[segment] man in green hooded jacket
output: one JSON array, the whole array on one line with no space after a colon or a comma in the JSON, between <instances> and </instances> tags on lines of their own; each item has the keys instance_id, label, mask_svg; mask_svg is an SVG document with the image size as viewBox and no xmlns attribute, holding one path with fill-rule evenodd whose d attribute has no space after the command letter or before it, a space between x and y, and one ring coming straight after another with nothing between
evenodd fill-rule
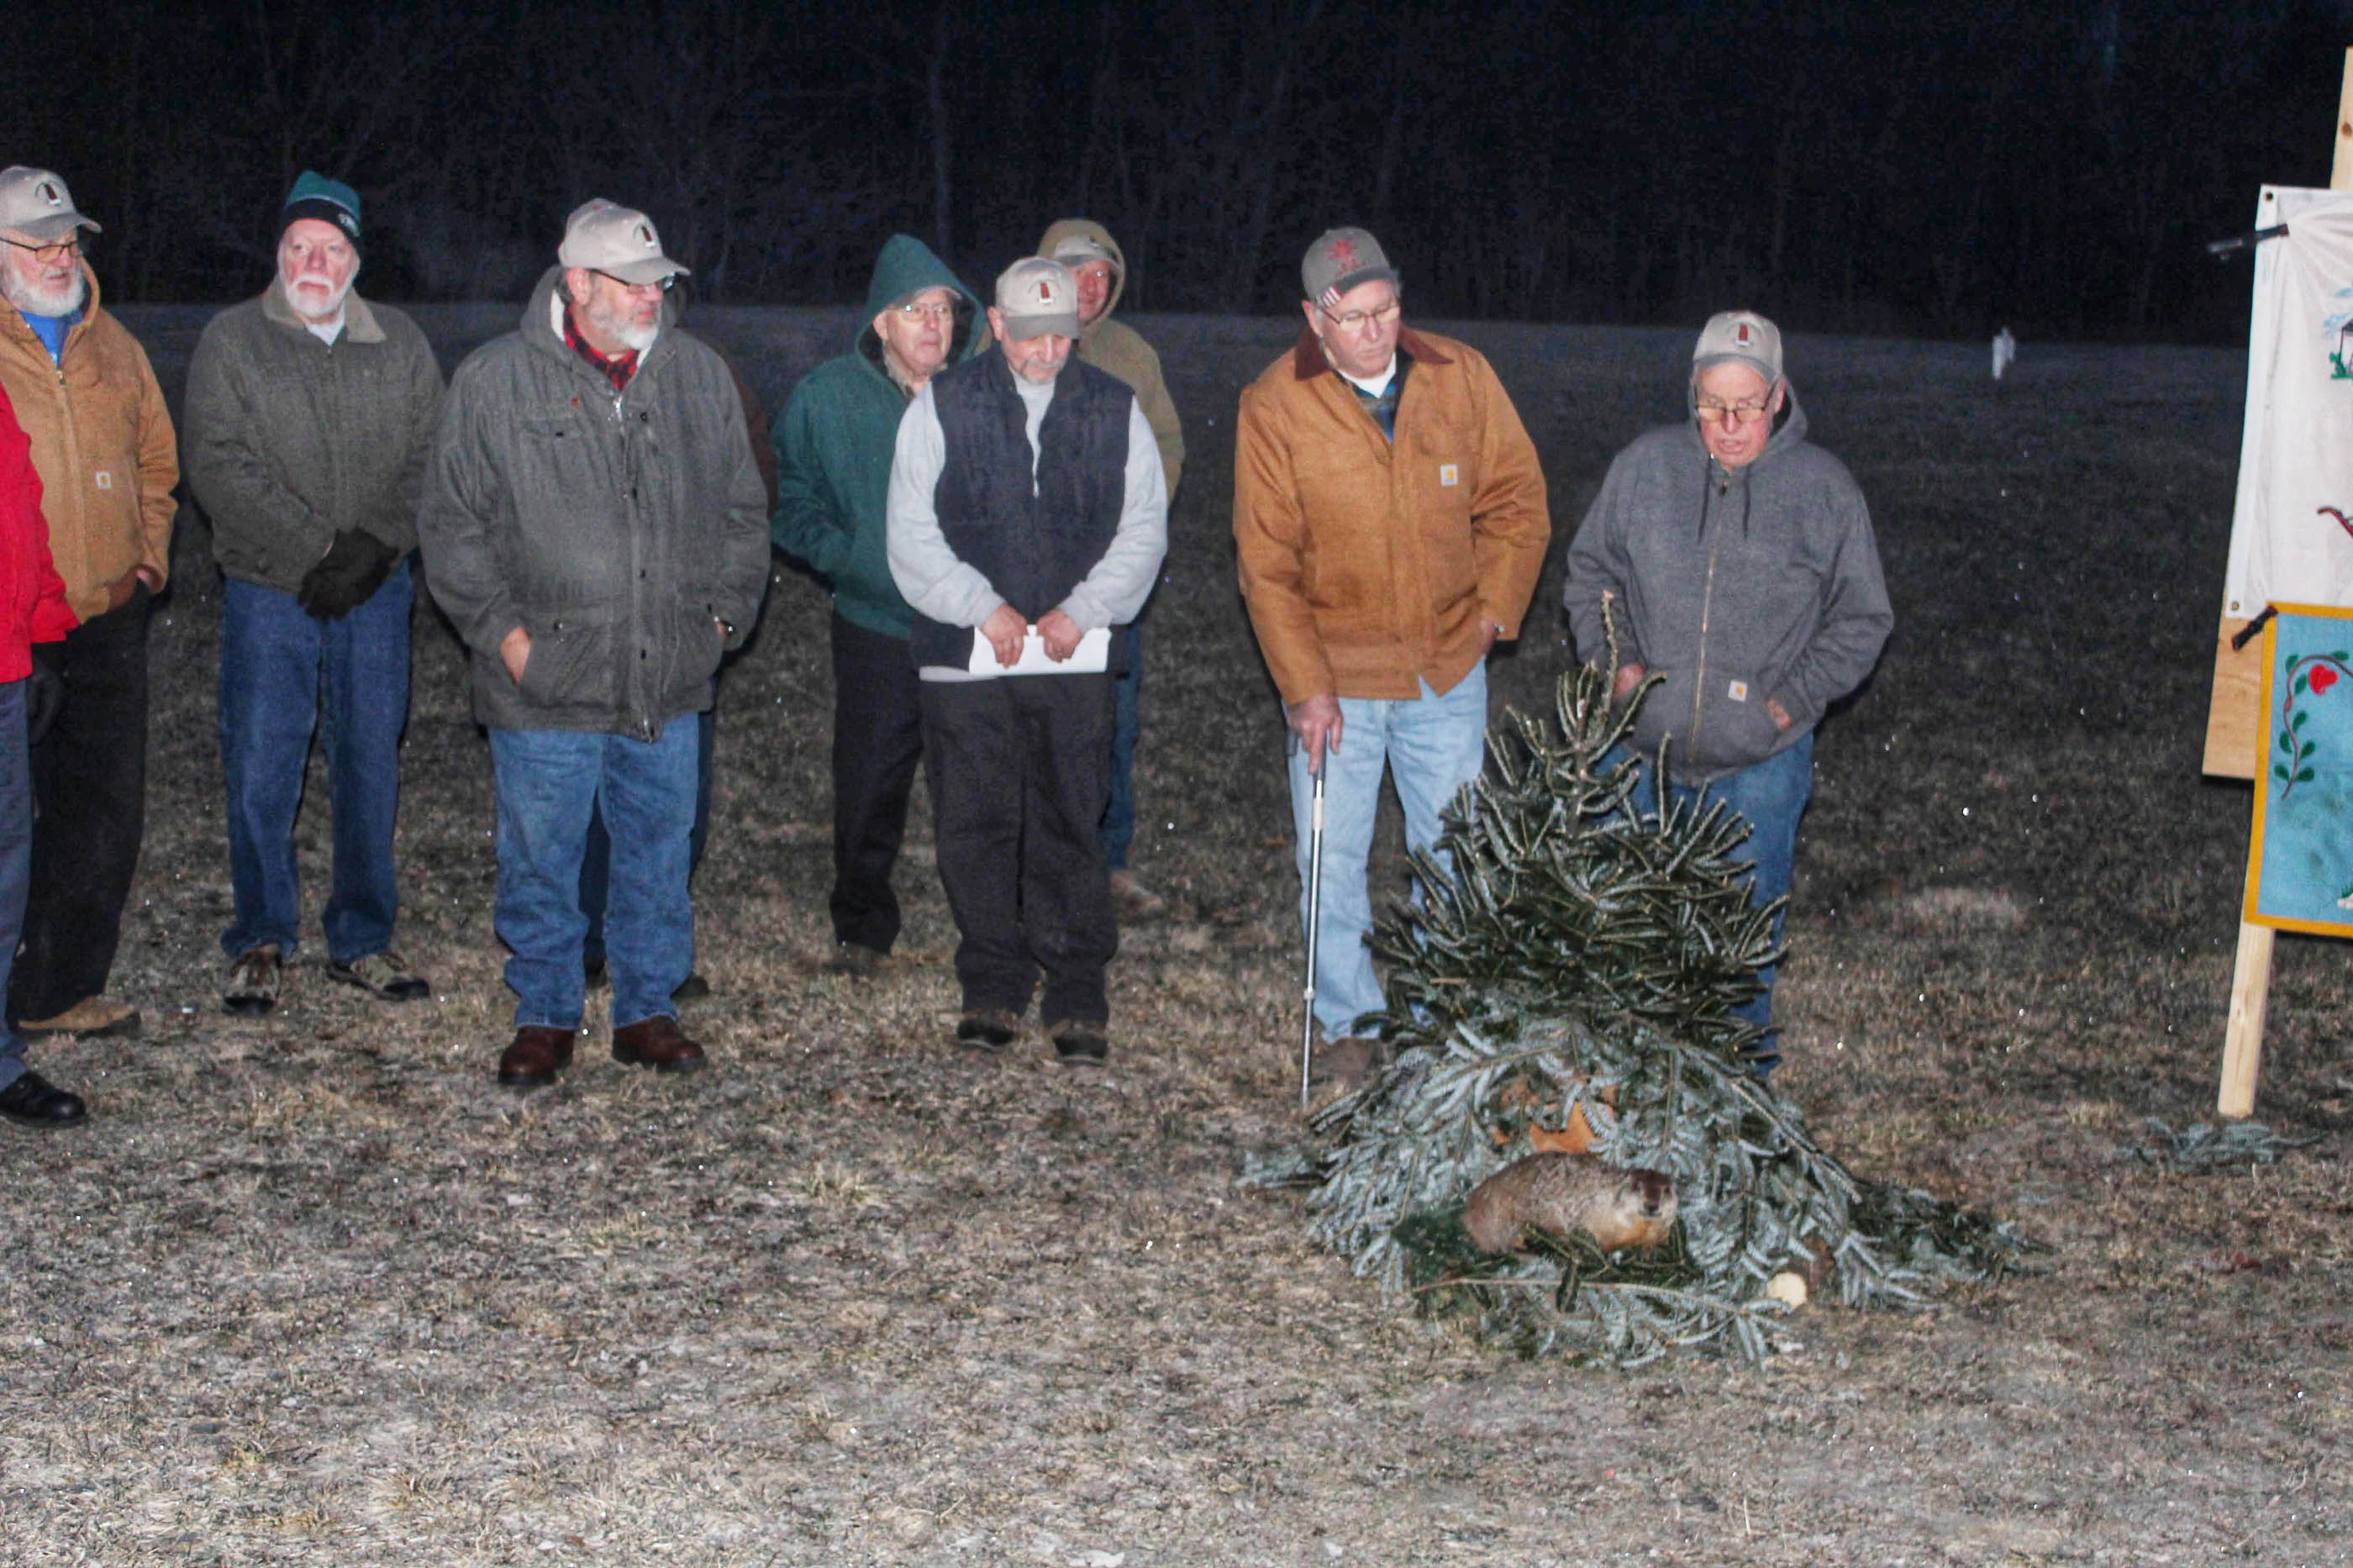
<instances>
[{"instance_id":1,"label":"man in green hooded jacket","mask_svg":"<svg viewBox=\"0 0 2353 1568\"><path fill-rule=\"evenodd\" d=\"M911 788L922 755L920 689L910 648L913 614L893 581L886 557L886 500L902 414L936 371L979 352L990 341L976 298L922 241L894 234L882 247L871 279L864 323L851 350L819 365L797 384L769 431L777 459L777 497L770 525L774 543L825 575L832 585L831 647L835 683L833 752L835 879L828 903L838 947L830 967L855 975L871 974L889 953L901 928L901 912L889 879L902 838Z\"/></svg>"}]
</instances>

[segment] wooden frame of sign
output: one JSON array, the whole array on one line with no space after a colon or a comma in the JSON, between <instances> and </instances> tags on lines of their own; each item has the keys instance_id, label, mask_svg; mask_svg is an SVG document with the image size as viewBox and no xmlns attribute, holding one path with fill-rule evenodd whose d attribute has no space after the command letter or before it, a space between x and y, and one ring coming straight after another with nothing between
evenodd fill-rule
<instances>
[{"instance_id":1,"label":"wooden frame of sign","mask_svg":"<svg viewBox=\"0 0 2353 1568\"><path fill-rule=\"evenodd\" d=\"M2232 647L2262 606L2227 606L2219 628L2202 772L2209 775L2255 780L2263 752L2262 696L2264 639L2250 637L2242 647ZM2252 1115L2260 1067L2262 1042L2275 933L2273 927L2242 920L2228 1015L2217 1110L2223 1118L2242 1119ZM2348 48L2342 75L2329 189L2353 191L2353 48Z\"/></svg>"}]
</instances>

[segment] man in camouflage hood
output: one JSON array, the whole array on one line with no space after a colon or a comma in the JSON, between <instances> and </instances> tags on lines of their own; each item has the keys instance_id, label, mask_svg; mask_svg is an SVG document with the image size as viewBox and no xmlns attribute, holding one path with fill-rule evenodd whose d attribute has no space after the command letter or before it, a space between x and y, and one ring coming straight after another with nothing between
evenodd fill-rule
<instances>
[{"instance_id":1,"label":"man in camouflage hood","mask_svg":"<svg viewBox=\"0 0 2353 1568\"><path fill-rule=\"evenodd\" d=\"M1127 278L1124 252L1106 229L1087 218L1070 218L1049 227L1037 252L1071 268L1078 283L1081 331L1075 353L1082 362L1107 372L1131 386L1158 448L1168 496L1174 504L1184 458L1183 432L1155 349L1131 327L1112 319ZM1110 804L1100 833L1122 919L1131 921L1148 920L1161 912L1165 901L1138 880L1126 866L1135 825L1132 782L1134 752L1139 731L1139 699L1143 657L1140 617L1121 632L1127 644L1123 672L1116 678Z\"/></svg>"}]
</instances>

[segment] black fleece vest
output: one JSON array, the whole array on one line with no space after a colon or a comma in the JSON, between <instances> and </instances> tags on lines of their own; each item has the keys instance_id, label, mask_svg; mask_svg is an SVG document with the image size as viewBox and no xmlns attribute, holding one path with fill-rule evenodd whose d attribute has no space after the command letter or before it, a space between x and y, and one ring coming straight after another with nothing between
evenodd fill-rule
<instances>
[{"instance_id":1,"label":"black fleece vest","mask_svg":"<svg viewBox=\"0 0 2353 1568\"><path fill-rule=\"evenodd\" d=\"M930 383L944 440L944 461L933 498L944 541L959 559L982 573L999 595L1030 623L1060 604L1110 549L1124 507L1132 391L1121 381L1072 357L1063 367L1039 430L1035 489L1024 406L1002 352L991 351L937 374ZM964 667L973 646L973 629L947 626L916 615L911 649L916 665Z\"/></svg>"}]
</instances>

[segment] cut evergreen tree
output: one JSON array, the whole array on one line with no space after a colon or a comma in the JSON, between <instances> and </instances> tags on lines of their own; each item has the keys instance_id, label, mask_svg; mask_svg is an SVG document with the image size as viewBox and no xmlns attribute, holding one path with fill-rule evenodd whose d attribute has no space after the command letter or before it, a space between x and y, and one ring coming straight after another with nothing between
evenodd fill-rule
<instances>
[{"instance_id":1,"label":"cut evergreen tree","mask_svg":"<svg viewBox=\"0 0 2353 1568\"><path fill-rule=\"evenodd\" d=\"M1775 958L1771 910L1753 906L1736 849L1747 824L1718 805L1679 804L1662 787L1656 811L1632 810L1636 767L1618 748L1644 694L1613 704L1607 668L1587 666L1561 679L1556 725L1510 712L1491 742L1488 771L1447 810L1435 853L1417 856L1419 904L1397 903L1377 921L1371 942L1389 965L1382 1025L1395 1057L1364 1089L1322 1110L1312 1125L1330 1142L1314 1165L1314 1234L1430 1313L1464 1312L1521 1349L1638 1364L1677 1346L1721 1348L1754 1361L1767 1352L1768 1281L1792 1271L1851 1306L1920 1305L1940 1283L1996 1278L2031 1246L2008 1226L1927 1194L1856 1177L1813 1142L1796 1107L1753 1076L1758 1033L1731 1012L1757 991L1757 967ZM1674 1179L1680 1211L1672 1238L1654 1252L1604 1255L1595 1247L1532 1233L1525 1252L1482 1253L1459 1221L1470 1188L1519 1157L1590 1130L1592 1153L1610 1165L1662 1170Z\"/></svg>"}]
</instances>

